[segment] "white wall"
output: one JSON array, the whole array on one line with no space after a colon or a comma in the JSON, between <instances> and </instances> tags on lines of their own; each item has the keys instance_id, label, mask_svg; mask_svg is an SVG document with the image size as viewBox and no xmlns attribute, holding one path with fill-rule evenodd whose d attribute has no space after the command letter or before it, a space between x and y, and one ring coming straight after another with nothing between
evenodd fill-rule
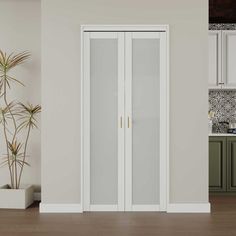
<instances>
[{"instance_id":1,"label":"white wall","mask_svg":"<svg viewBox=\"0 0 236 236\"><path fill-rule=\"evenodd\" d=\"M31 59L25 64L14 70L14 76L25 83L26 88L16 85L13 89L10 96L16 100L26 102L28 101L34 104L41 104L41 26L40 0L0 0L0 49L8 53L13 52L30 51L32 55ZM32 167L26 167L22 177L22 183L30 184L34 184L38 192L40 188L40 169L41 147L40 130L33 130L29 146L29 156L28 161ZM0 168L0 185L9 183L9 174L7 168ZM1 141L0 152L1 157L5 153Z\"/></svg>"},{"instance_id":2,"label":"white wall","mask_svg":"<svg viewBox=\"0 0 236 236\"><path fill-rule=\"evenodd\" d=\"M80 75L80 24L170 24L170 95L170 174L170 203L203 203L208 202L208 142L207 119L208 101L207 96L207 37L208 15L208 0L144 0L42 0L42 102L43 106L42 123L42 179L43 203L80 203L80 197Z\"/></svg>"}]
</instances>

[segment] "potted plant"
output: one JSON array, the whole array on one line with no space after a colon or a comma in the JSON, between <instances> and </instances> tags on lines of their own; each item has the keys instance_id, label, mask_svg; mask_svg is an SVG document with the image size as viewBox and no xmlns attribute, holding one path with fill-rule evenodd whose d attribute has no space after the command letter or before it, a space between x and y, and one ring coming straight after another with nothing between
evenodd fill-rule
<instances>
[{"instance_id":1,"label":"potted plant","mask_svg":"<svg viewBox=\"0 0 236 236\"><path fill-rule=\"evenodd\" d=\"M15 78L11 75L11 71L26 61L30 56L29 52L13 53L9 54L3 53L0 49L0 132L1 140L4 140L4 144L0 150L5 152L0 163L0 167L7 167L9 171L9 183L0 187L0 208L9 208L24 209L33 203L33 186L29 185L22 185L21 182L23 172L26 166L30 166L27 160L27 149L31 131L35 128L37 128L37 116L41 111L41 106L39 105L25 104L13 101L9 101L9 90L12 89L14 84L24 85L21 81Z\"/></svg>"}]
</instances>

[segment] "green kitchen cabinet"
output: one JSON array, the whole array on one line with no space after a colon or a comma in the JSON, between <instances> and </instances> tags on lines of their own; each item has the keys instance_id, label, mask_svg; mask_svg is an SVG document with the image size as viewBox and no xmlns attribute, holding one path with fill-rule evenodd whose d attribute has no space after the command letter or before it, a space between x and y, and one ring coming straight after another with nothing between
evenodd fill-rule
<instances>
[{"instance_id":1,"label":"green kitchen cabinet","mask_svg":"<svg viewBox=\"0 0 236 236\"><path fill-rule=\"evenodd\" d=\"M230 192L236 192L236 137L227 137L227 191Z\"/></svg>"},{"instance_id":2,"label":"green kitchen cabinet","mask_svg":"<svg viewBox=\"0 0 236 236\"><path fill-rule=\"evenodd\" d=\"M232 193L236 193L236 136L210 136L209 139L209 191L211 192Z\"/></svg>"},{"instance_id":3,"label":"green kitchen cabinet","mask_svg":"<svg viewBox=\"0 0 236 236\"><path fill-rule=\"evenodd\" d=\"M227 188L227 177L226 173L227 169L227 152L226 137L215 137L215 136L209 138L209 190L212 192L225 192Z\"/></svg>"}]
</instances>

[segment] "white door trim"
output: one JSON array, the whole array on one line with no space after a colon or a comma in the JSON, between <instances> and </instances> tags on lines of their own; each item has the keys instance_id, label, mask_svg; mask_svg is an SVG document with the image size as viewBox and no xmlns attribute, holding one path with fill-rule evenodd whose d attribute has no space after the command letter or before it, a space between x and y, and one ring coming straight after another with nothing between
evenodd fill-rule
<instances>
[{"instance_id":1,"label":"white door trim","mask_svg":"<svg viewBox=\"0 0 236 236\"><path fill-rule=\"evenodd\" d=\"M138 31L143 32L148 31L148 32L152 31L157 32L169 32L169 25L81 25L81 32L86 32L86 31L90 32L95 31L95 32L104 31L110 32L114 31L117 32L119 31L124 32L128 31L129 33L130 31L134 32Z\"/></svg>"},{"instance_id":2,"label":"white door trim","mask_svg":"<svg viewBox=\"0 0 236 236\"><path fill-rule=\"evenodd\" d=\"M160 211L167 211L167 206L169 190L169 184L168 180L169 174L169 165L167 164L169 161L169 93L168 72L168 38L167 32L160 34L160 59L161 57L160 64L160 102Z\"/></svg>"},{"instance_id":3,"label":"white door trim","mask_svg":"<svg viewBox=\"0 0 236 236\"><path fill-rule=\"evenodd\" d=\"M88 190L84 191L90 185L84 181L90 178L84 178L84 169L90 165L86 160L85 156L89 155L88 140L89 142L89 130L88 123L89 117L85 117L85 114L88 114L88 111L90 103L89 99L90 95L88 90L90 86L89 81L85 79L89 77L88 72L89 71L84 69L87 63L83 63L86 58L84 58L84 46L86 47L85 41L86 36L85 32L89 32L93 31L100 32L104 31L109 32L119 31L123 32L130 31L141 32L146 31L161 32L165 32L165 36L160 39L166 41L166 47L162 49L161 53L165 53L166 57L164 62L165 70L161 73L166 79L161 82L162 92L163 92L161 112L163 121L161 132L165 133L162 140L162 148L161 152L163 156L161 163L163 166L161 173L162 182L160 186L160 190L163 194L160 200L160 206L156 205L153 209L157 209L161 211L167 211L167 206L169 203L169 26L167 25L82 25L81 28L81 168L80 166L81 174L81 201L82 211L90 210L89 207L85 200L89 196L84 196L84 193L89 191ZM136 206L131 210L145 210L145 206L141 207ZM94 210L99 208L92 206ZM114 209L113 205L110 209Z\"/></svg>"}]
</instances>

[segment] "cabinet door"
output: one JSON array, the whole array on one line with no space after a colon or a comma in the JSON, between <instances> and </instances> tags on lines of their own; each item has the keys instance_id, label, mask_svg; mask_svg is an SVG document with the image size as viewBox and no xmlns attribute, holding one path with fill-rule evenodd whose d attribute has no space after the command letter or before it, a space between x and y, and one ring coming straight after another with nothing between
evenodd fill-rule
<instances>
[{"instance_id":1,"label":"cabinet door","mask_svg":"<svg viewBox=\"0 0 236 236\"><path fill-rule=\"evenodd\" d=\"M236 191L236 137L228 137L227 140L227 178L227 191Z\"/></svg>"},{"instance_id":2,"label":"cabinet door","mask_svg":"<svg viewBox=\"0 0 236 236\"><path fill-rule=\"evenodd\" d=\"M210 137L209 140L209 190L213 192L219 192L226 191L226 142L226 138L224 137Z\"/></svg>"},{"instance_id":3,"label":"cabinet door","mask_svg":"<svg viewBox=\"0 0 236 236\"><path fill-rule=\"evenodd\" d=\"M209 31L208 42L209 51L208 56L208 66L209 64L208 79L209 87L212 88L217 88L222 85L221 72L221 31Z\"/></svg>"},{"instance_id":4,"label":"cabinet door","mask_svg":"<svg viewBox=\"0 0 236 236\"><path fill-rule=\"evenodd\" d=\"M223 31L223 37L222 35L223 43L223 55L222 59L223 71L223 78L225 85L225 87L230 88L236 88L236 63L235 65L236 59L236 31Z\"/></svg>"}]
</instances>

